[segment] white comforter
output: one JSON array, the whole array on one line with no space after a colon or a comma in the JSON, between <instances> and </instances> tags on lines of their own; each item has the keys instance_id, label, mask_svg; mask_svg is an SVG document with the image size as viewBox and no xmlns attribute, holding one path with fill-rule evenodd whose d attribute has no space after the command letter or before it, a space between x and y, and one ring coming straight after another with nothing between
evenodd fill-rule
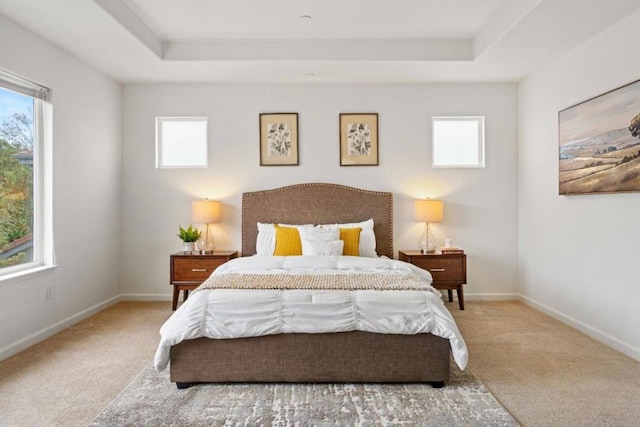
<instances>
[{"instance_id":1,"label":"white comforter","mask_svg":"<svg viewBox=\"0 0 640 427\"><path fill-rule=\"evenodd\" d=\"M452 316L444 306L439 292L430 286L432 279L428 272L405 262L383 258L370 258L343 256L335 257L322 256L315 257L253 257L236 258L218 268L213 274L236 273L323 274L360 273L372 271L383 274L395 271L413 272L424 278L425 290L356 290L273 290L207 289L194 292L160 328L161 340L155 355L155 368L161 372L168 364L170 347L185 340L203 337L218 339L258 336L282 333L320 333L354 331L354 330L390 334L406 334L429 333L449 339L454 359L461 369L465 368L468 356L466 346Z\"/></svg>"}]
</instances>

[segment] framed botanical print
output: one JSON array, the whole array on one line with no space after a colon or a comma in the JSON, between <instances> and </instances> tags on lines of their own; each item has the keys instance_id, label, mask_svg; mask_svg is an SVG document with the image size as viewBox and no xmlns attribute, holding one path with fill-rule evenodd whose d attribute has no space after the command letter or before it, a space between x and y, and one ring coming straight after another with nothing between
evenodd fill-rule
<instances>
[{"instance_id":1,"label":"framed botanical print","mask_svg":"<svg viewBox=\"0 0 640 427\"><path fill-rule=\"evenodd\" d=\"M299 164L298 145L298 113L261 113L259 118L260 128L260 166L288 166L292 165L296 166Z\"/></svg>"},{"instance_id":2,"label":"framed botanical print","mask_svg":"<svg viewBox=\"0 0 640 427\"><path fill-rule=\"evenodd\" d=\"M339 118L340 126L340 166L376 166L379 164L378 155L378 113L342 113Z\"/></svg>"}]
</instances>

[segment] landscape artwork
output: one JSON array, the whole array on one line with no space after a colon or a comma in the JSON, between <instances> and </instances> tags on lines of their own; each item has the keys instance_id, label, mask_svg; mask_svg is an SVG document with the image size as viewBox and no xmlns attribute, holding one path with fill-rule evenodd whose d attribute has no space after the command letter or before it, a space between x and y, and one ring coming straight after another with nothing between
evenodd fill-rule
<instances>
[{"instance_id":1,"label":"landscape artwork","mask_svg":"<svg viewBox=\"0 0 640 427\"><path fill-rule=\"evenodd\" d=\"M561 195L623 192L640 192L640 80L632 83L568 108L559 112L559 191Z\"/></svg>"}]
</instances>

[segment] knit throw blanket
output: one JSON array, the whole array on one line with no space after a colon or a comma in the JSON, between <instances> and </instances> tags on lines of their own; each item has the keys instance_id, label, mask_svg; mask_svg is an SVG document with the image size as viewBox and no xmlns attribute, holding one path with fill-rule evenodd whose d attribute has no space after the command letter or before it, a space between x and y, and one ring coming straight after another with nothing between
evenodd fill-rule
<instances>
[{"instance_id":1,"label":"knit throw blanket","mask_svg":"<svg viewBox=\"0 0 640 427\"><path fill-rule=\"evenodd\" d=\"M234 273L214 274L199 286L195 291L207 289L256 289L261 290L272 289L283 290L306 289L331 290L429 290L431 286L414 273L400 272L392 272L390 273L357 273L335 274L246 274Z\"/></svg>"}]
</instances>

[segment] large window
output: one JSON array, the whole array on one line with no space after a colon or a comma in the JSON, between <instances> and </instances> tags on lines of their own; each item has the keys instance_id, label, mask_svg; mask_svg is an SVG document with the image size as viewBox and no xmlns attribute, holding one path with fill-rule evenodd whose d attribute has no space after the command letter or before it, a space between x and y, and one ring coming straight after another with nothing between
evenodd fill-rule
<instances>
[{"instance_id":1,"label":"large window","mask_svg":"<svg viewBox=\"0 0 640 427\"><path fill-rule=\"evenodd\" d=\"M432 117L432 163L434 167L484 167L484 116L469 116L465 117Z\"/></svg>"},{"instance_id":2,"label":"large window","mask_svg":"<svg viewBox=\"0 0 640 427\"><path fill-rule=\"evenodd\" d=\"M45 248L52 245L44 241L48 233L46 224L48 223L45 204L45 189L51 184L45 168L45 139L50 139L50 106L48 102L49 90L0 69L0 277L19 271L41 266L49 262L51 257L45 253Z\"/></svg>"}]
</instances>

